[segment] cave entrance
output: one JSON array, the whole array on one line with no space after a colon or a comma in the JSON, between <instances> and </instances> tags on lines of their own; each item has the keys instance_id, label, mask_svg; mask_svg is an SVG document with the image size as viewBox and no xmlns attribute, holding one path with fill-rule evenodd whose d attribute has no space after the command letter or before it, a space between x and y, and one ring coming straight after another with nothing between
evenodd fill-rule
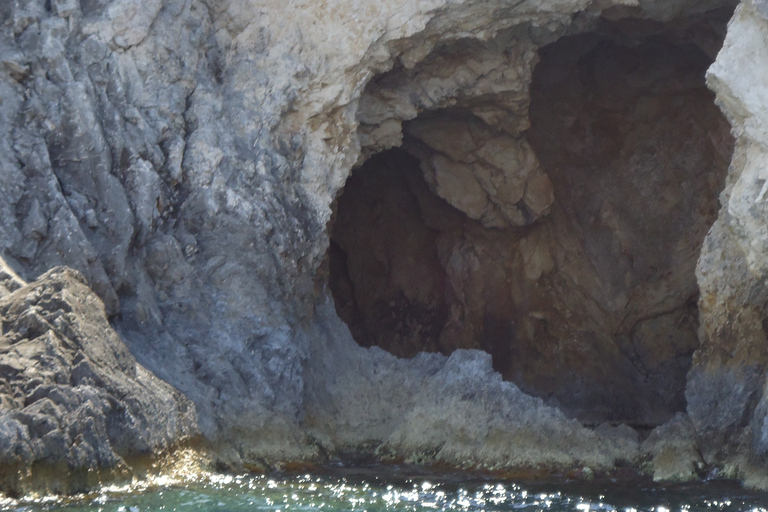
<instances>
[{"instance_id":1,"label":"cave entrance","mask_svg":"<svg viewBox=\"0 0 768 512\"><path fill-rule=\"evenodd\" d=\"M599 21L592 32L562 38L537 50L540 62L530 59L531 76L516 72L526 86L486 87L494 67L530 54L512 33L490 42L465 41L439 47L415 69L396 69L372 82L361 104L361 139L368 159L353 171L336 203L329 250L330 284L338 312L360 345L377 345L403 358L425 350L449 353L458 348L477 348L491 353L495 369L526 392L539 397L586 424L622 422L637 426L656 426L685 408L685 378L699 341L695 267L705 235L718 214L718 200L733 147L730 129L705 85L705 73L720 46L729 13L724 10L664 25L640 20ZM470 59L475 69L487 63L481 78L456 87L449 102L418 99L430 70L461 69L462 63L447 63ZM403 112L402 97L408 97L420 114L407 120L390 118L381 112Z\"/></svg>"}]
</instances>

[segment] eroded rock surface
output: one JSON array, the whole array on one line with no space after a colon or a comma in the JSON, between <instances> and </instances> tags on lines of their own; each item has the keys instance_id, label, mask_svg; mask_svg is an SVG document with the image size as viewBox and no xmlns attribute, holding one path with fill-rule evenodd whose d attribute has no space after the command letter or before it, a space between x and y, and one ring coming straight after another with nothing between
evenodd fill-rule
<instances>
[{"instance_id":1,"label":"eroded rock surface","mask_svg":"<svg viewBox=\"0 0 768 512\"><path fill-rule=\"evenodd\" d=\"M378 347L367 349L357 346L352 339L327 338L324 344L313 345L312 358L318 363L308 370L308 382L324 382L323 386L311 386L308 391L306 426L319 445L332 452L349 453L420 464L480 470L503 470L514 468L542 473L585 465L608 472L615 463L635 461L640 454L639 444L619 437L595 432L568 418L560 410L545 405L542 400L525 394L514 384L503 380L492 368L490 354L476 350L456 350L448 357L440 354L423 352L410 359L399 359ZM340 327L341 321L333 318L319 334L323 335ZM321 308L333 310L330 301Z\"/></svg>"},{"instance_id":2,"label":"eroded rock surface","mask_svg":"<svg viewBox=\"0 0 768 512\"><path fill-rule=\"evenodd\" d=\"M686 390L689 414L697 431L704 441L702 451L707 461L724 464L731 474L749 479L751 484L766 487L765 474L757 470L755 479L750 477L755 468L764 467L768 450L765 381L768 360L766 326L768 299L765 287L766 265L765 248L766 232L764 192L765 187L766 135L765 84L761 82L747 86L766 73L766 49L762 39L768 31L768 18L763 2L743 2L729 24L728 35L718 59L708 72L708 84L717 94L717 102L728 118L738 139L721 200L722 206L715 224L707 236L697 268L697 277L701 292L700 306L702 323L701 348L695 355ZM746 54L754 55L756 59L741 59Z\"/></svg>"},{"instance_id":3,"label":"eroded rock surface","mask_svg":"<svg viewBox=\"0 0 768 512\"><path fill-rule=\"evenodd\" d=\"M697 434L689 418L681 412L662 426L654 430L643 443L642 447L643 451L650 454L654 481L688 481L696 478L706 467L697 440Z\"/></svg>"},{"instance_id":4,"label":"eroded rock surface","mask_svg":"<svg viewBox=\"0 0 768 512\"><path fill-rule=\"evenodd\" d=\"M436 308L454 326L474 300L522 313L515 325L527 325L525 350L536 347L543 324L574 326L557 319L567 308L548 301L561 291L583 288L551 287L549 293L535 285L560 277L576 246L598 234L596 242L622 271L591 277L584 287L583 308L598 307L579 320L611 322L610 336L594 336L614 360L628 360L594 379L590 387L614 386L619 370L635 376L642 365L642 386L671 386L663 392L679 408L682 365L668 379L656 371L701 344L685 391L694 431L707 440L706 464L722 464L739 446L753 450L749 465L763 465L764 404L762 161L765 7L757 0L744 1L730 27L723 52L709 75L738 140L717 223L706 240L697 276L701 291L701 340L689 339L695 328L695 284L685 272L712 217L710 202L719 178L697 181L686 173L700 165L728 159L721 128L698 117L686 119L688 109L712 113L701 90L690 105L677 101L674 87L649 101L643 95L613 98L596 120L588 86L558 129L580 128L631 112L649 123L657 116L676 121L657 133L641 122L611 137L619 143L617 159L597 161L609 175L612 163L649 154L642 140L653 140L664 166L681 166L670 179L673 193L653 190L654 212L668 212L675 225L669 233L622 210L641 201L653 180L642 179L636 195L621 200L593 201L568 180L588 174L588 166L556 170L567 144L552 154L535 146L534 114L555 115L559 112L531 109L530 85L543 48L563 38L598 31L605 20L626 24L612 39L618 47L636 48L633 20L650 19L670 27L699 20L701 27L671 44L692 47L713 59L722 39L710 11L733 8L733 1L506 0L248 2L243 0L29 0L0 3L0 252L22 279L32 280L60 264L80 271L136 361L195 403L199 430L226 465L264 467L285 460L324 460L351 451L463 465L577 465L581 459L608 468L616 459L637 459L631 436L591 432L492 372L487 356L465 351L405 359L358 346L332 306L325 262L334 202L354 166L400 142L419 159L425 190L477 235L436 254L438 259L454 254L455 268L444 274L452 289L461 291L467 309ZM72 420L65 435L93 439L100 460L72 455L73 464L115 465L125 455L97 430L100 407ZM146 403L130 414L149 422L129 435L149 451L161 450L185 430ZM185 401L136 368L99 315L93 353L112 347L117 355L104 364L143 382L180 407ZM484 260L501 262L483 270L494 287L512 275L528 298L487 299L463 271ZM508 324L470 315L453 339L468 340L491 325L502 347L510 339ZM653 263L621 224L636 222L674 256ZM655 88L659 72L672 61L607 76L631 80L635 91ZM544 389L546 364L526 375L529 351L506 361L533 389ZM487 230L509 230L519 234L509 251L481 241ZM481 122L477 131L444 118L436 129L426 110ZM3 446L28 446L23 428L2 429ZM421 297L439 304L440 272L432 273ZM692 161L677 162L674 148L684 146L674 126L689 137ZM585 343L576 336L570 349L555 342L552 357L572 357ZM74 411L95 396L70 384ZM567 228L583 207L596 229ZM17 296L17 280L4 281L2 304ZM15 458L26 463L43 456L43 444ZM4 317L3 326L18 322L35 302ZM540 394L549 398L574 375L555 375L556 386ZM688 75L674 75L673 84L690 93ZM47 349L36 337L29 358L42 357ZM686 235L677 252L670 243L678 228ZM432 331L423 337L434 349L443 340ZM489 246L498 256L476 258L477 249ZM676 214L703 209L689 224ZM579 251L573 265L596 257ZM445 421L446 409L459 411L454 422ZM64 339L53 351L70 355ZM657 332L677 333L669 344ZM626 323L617 312L631 304ZM612 335L631 333L621 344ZM598 359L587 353L585 369Z\"/></svg>"},{"instance_id":5,"label":"eroded rock surface","mask_svg":"<svg viewBox=\"0 0 768 512\"><path fill-rule=\"evenodd\" d=\"M0 299L0 377L0 477L4 491L17 493L27 491L80 492L110 476L128 476L131 468L127 463L143 458L148 461L155 455L197 435L195 406L180 393L139 365L107 321L103 304L77 272L57 266L32 283L23 285Z\"/></svg>"},{"instance_id":6,"label":"eroded rock surface","mask_svg":"<svg viewBox=\"0 0 768 512\"><path fill-rule=\"evenodd\" d=\"M526 90L512 98L509 91L522 77L501 75L513 54L517 65L530 63L518 55L518 44L500 36L484 46L475 41L443 47L412 70L395 70L370 86L361 107L374 110L381 119L407 111L399 102L409 100L424 110L444 105L425 101L447 90L453 105L429 111L404 124L403 149L369 159L346 183L332 227L331 283L340 313L361 345L376 344L402 357L426 350L448 353L457 348L480 348L492 354L495 368L524 390L592 426L607 421L656 427L685 409L685 378L698 343L696 264L704 238L715 218L733 143L727 123L706 87L704 75L712 60L701 41L715 40L724 29L729 11L721 10L666 25L642 20L602 21L587 35L567 36L541 49L530 80L530 107ZM492 88L467 79L461 65L482 69L481 77L497 86ZM464 84L477 95L471 97L444 84ZM531 126L515 124L523 115L529 109ZM430 78L437 65L453 71ZM371 123L373 117L363 110L361 117Z\"/></svg>"}]
</instances>

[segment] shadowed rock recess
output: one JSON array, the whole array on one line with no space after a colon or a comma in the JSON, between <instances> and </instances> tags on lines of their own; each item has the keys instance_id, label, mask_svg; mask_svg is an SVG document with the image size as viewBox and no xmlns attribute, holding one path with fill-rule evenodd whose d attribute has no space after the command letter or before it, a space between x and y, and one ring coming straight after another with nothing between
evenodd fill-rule
<instances>
[{"instance_id":1,"label":"shadowed rock recess","mask_svg":"<svg viewBox=\"0 0 768 512\"><path fill-rule=\"evenodd\" d=\"M339 199L331 236L330 281L338 312L360 344L379 346L403 358L425 351L449 354L458 348L478 348L492 354L494 367L506 379L584 423L621 422L643 427L659 425L685 409L685 379L699 341L695 266L705 237L715 218L733 144L729 126L705 84L705 72L713 60L728 12L665 24L640 20L602 20L587 34L564 37L538 50L538 63L531 59L530 106L524 91L508 91L519 77L507 77L510 54L525 54L513 30L487 43L464 40L440 47L412 70L398 68L373 81L364 95L359 116L363 122L395 114L404 98L418 98L425 85L440 79L472 84L443 102L421 106L426 110L404 124L402 148L376 154L352 173ZM387 120L363 128L380 145L387 141L378 135ZM467 69L479 69L476 76L466 79Z\"/></svg>"},{"instance_id":2,"label":"shadowed rock recess","mask_svg":"<svg viewBox=\"0 0 768 512\"><path fill-rule=\"evenodd\" d=\"M0 493L74 492L140 473L142 465L181 446L204 450L216 468L264 470L361 458L527 476L609 474L630 469L664 480L694 479L714 471L768 488L768 340L768 207L765 202L768 135L768 8L759 0L521 0L262 1L232 0L27 0L0 3Z\"/></svg>"}]
</instances>

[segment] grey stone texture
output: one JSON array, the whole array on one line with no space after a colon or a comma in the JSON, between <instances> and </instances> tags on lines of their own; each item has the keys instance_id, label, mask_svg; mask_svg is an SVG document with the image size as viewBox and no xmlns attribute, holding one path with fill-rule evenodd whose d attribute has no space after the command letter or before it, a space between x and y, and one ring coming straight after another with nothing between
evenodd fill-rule
<instances>
[{"instance_id":1,"label":"grey stone texture","mask_svg":"<svg viewBox=\"0 0 768 512\"><path fill-rule=\"evenodd\" d=\"M130 472L130 457L162 452L199 432L221 462L235 469L291 461L312 461L370 450L378 457L472 468L540 467L610 469L617 460L636 461L642 451L630 436L586 428L492 372L488 355L476 350L399 359L379 349L358 347L332 305L324 263L334 200L353 167L374 152L400 143L403 123L423 110L450 106L455 99L497 94L510 115L478 108L477 117L507 123L509 159L528 165L531 194L520 198L521 183L506 183L503 194L483 197L497 171L477 177L474 200L465 202L434 173L436 192L488 226L525 224L516 214L522 206L545 218L553 198L521 135L527 128L528 87L538 48L563 36L592 30L602 17L671 21L734 5L727 1L591 0L482 0L286 2L282 0L12 0L0 2L0 253L5 261L0 292L3 331L0 340L0 462L26 471L37 462L58 464L74 477L54 490L65 493L94 484L74 476L88 468ZM760 3L743 2L708 79L738 138L718 220L705 242L697 276L701 294L701 344L686 389L691 425L707 442L706 464L722 464L740 446L766 454L765 357L765 223L761 158L767 138L765 59L740 59L739 55L764 55L767 27ZM362 102L367 83L393 68L416 69L421 62L427 70L407 100L398 95L379 110ZM512 41L507 57L489 64L481 52L440 77L441 67L428 59L435 48L464 41ZM704 38L695 43L715 54L718 45ZM6 491L19 485L10 479L1 484Z\"/></svg>"},{"instance_id":2,"label":"grey stone texture","mask_svg":"<svg viewBox=\"0 0 768 512\"><path fill-rule=\"evenodd\" d=\"M138 364L115 331L109 326L102 301L90 289L81 275L66 267L55 267L35 281L0 297L2 332L0 339L0 405L0 478L5 492L81 492L90 488L104 475L125 476L131 472L127 461L147 459L197 435L194 405L180 393Z\"/></svg>"}]
</instances>

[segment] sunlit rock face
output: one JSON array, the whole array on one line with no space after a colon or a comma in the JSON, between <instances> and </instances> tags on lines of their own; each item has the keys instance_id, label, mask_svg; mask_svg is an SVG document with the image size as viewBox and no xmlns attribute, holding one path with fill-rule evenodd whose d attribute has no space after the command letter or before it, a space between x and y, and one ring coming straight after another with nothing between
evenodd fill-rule
<instances>
[{"instance_id":1,"label":"sunlit rock face","mask_svg":"<svg viewBox=\"0 0 768 512\"><path fill-rule=\"evenodd\" d=\"M403 124L403 135L388 131L374 146L401 139L403 148L377 154L354 171L338 201L330 252L331 283L339 312L360 344L380 346L404 358L423 350L450 353L457 348L479 348L492 354L495 368L507 379L585 423L624 422L643 426L658 425L685 408L685 377L698 344L698 291L694 269L706 233L714 221L732 149L730 130L704 80L730 12L724 10L667 24L638 20L600 21L590 33L564 37L540 49L536 57L510 33L484 44L467 40L440 48L413 69L396 69L372 83L363 98L360 119L369 122L406 112L403 101L424 112ZM364 126L363 141L371 142L391 120ZM522 75L531 80L529 88L518 87ZM509 72L510 60L526 68ZM447 90L451 97L433 101Z\"/></svg>"},{"instance_id":2,"label":"sunlit rock face","mask_svg":"<svg viewBox=\"0 0 768 512\"><path fill-rule=\"evenodd\" d=\"M737 10L730 24L723 48L707 75L707 83L717 94L717 102L732 125L736 146L721 200L722 204L718 219L706 238L697 270L697 277L701 291L700 306L702 323L700 350L695 354L686 392L690 417L702 440L702 452L709 461L727 461L726 466L733 474L741 473L750 484L768 488L764 473L753 470L765 465L768 452L768 405L765 389L768 364L766 270L766 239L765 172L767 131L766 90L763 78L767 72L765 38L768 33L768 13L764 2L744 2Z\"/></svg>"},{"instance_id":3,"label":"sunlit rock face","mask_svg":"<svg viewBox=\"0 0 768 512\"><path fill-rule=\"evenodd\" d=\"M197 433L194 405L180 393L141 366L108 323L103 304L78 273L66 268L54 268L32 283L26 284L0 261L0 318L5 320L0 338L1 382L0 389L0 440L0 492L16 495L29 493L81 493L101 480L126 474L132 463L150 464L155 455L193 439Z\"/></svg>"},{"instance_id":4,"label":"sunlit rock face","mask_svg":"<svg viewBox=\"0 0 768 512\"><path fill-rule=\"evenodd\" d=\"M137 362L176 389L175 403L194 402L195 427L223 467L261 469L286 461L325 461L350 454L470 468L607 468L680 452L689 460L657 474L690 478L696 435L707 440L704 463L723 465L734 454L752 453L749 464L762 465L765 451L765 334L763 175L765 132L765 7L757 0L743 2L708 79L737 138L735 157L722 185L731 142L701 78L720 47L735 2L724 0L528 0L254 1L240 0L31 0L0 3L0 250L11 269L30 282L56 265L75 268L102 302L108 319ZM690 417L678 416L643 445L628 427L584 428L604 420L654 426L686 408ZM85 417L67 423L72 438L89 429ZM708 227L718 217L701 250L696 284L691 271ZM0 447L8 444L24 429L0 432ZM149 450L165 451L176 437L170 435ZM23 314L15 309L2 323L11 326ZM151 413L160 430L172 420ZM101 344L123 346L111 334ZM28 464L13 453L8 463Z\"/></svg>"}]
</instances>

